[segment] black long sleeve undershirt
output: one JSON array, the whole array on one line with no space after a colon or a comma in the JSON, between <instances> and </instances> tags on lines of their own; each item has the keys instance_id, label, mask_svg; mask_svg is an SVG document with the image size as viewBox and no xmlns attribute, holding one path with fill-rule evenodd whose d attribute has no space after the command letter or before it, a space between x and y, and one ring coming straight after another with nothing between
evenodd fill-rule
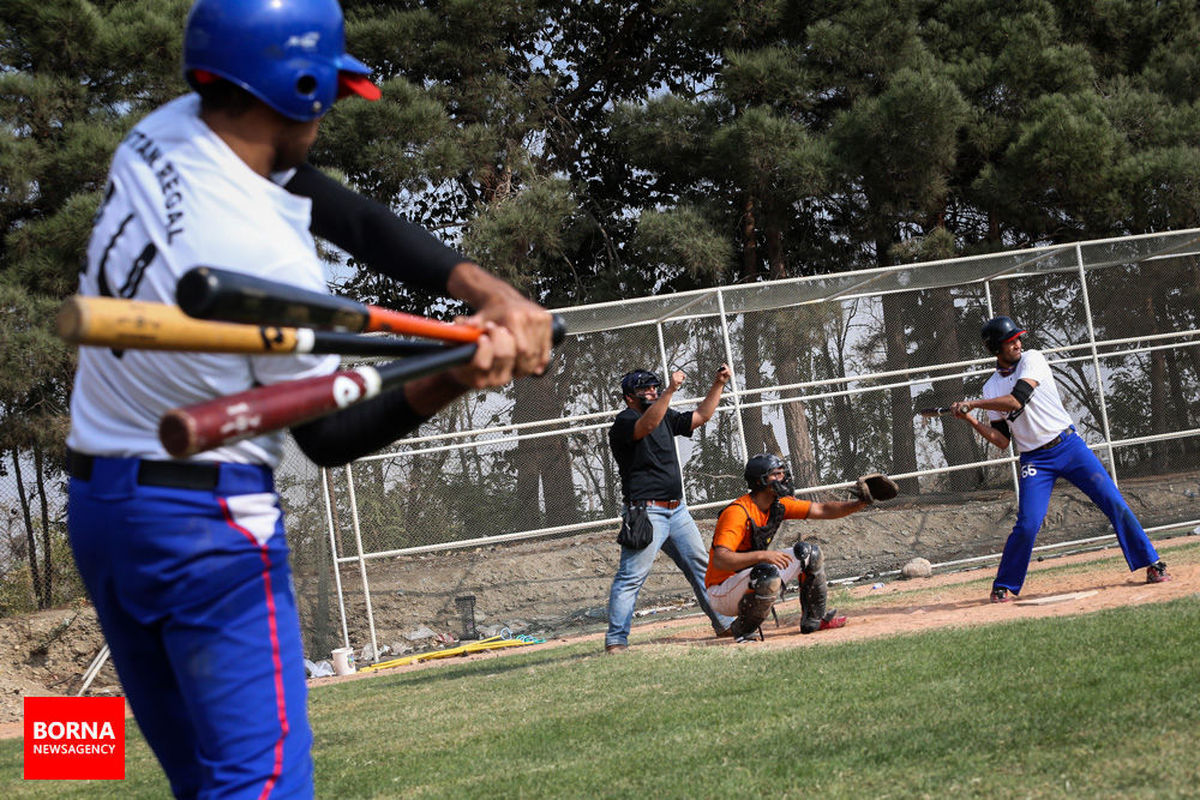
<instances>
[{"instance_id":1,"label":"black long sleeve undershirt","mask_svg":"<svg viewBox=\"0 0 1200 800\"><path fill-rule=\"evenodd\" d=\"M459 252L443 243L420 226L398 216L385 206L350 189L306 162L299 167L284 187L291 193L309 198L312 202L311 229L314 234L331 242L365 263L371 271L436 292L445 293L451 270L466 259Z\"/></svg>"},{"instance_id":2,"label":"black long sleeve undershirt","mask_svg":"<svg viewBox=\"0 0 1200 800\"><path fill-rule=\"evenodd\" d=\"M306 163L300 166L285 186L288 191L312 200L311 232L338 246L366 264L371 271L443 294L452 269L466 259L417 225L399 217L384 206L353 191ZM300 449L315 463L324 467L338 466L375 451L416 429L430 417L418 415L409 404L402 387L350 408L290 429Z\"/></svg>"},{"instance_id":3,"label":"black long sleeve undershirt","mask_svg":"<svg viewBox=\"0 0 1200 800\"><path fill-rule=\"evenodd\" d=\"M404 389L400 388L380 395L372 399L333 414L293 428L291 432L302 452L319 467L332 467L339 466L376 451L413 431L430 417L416 414L405 396Z\"/></svg>"}]
</instances>

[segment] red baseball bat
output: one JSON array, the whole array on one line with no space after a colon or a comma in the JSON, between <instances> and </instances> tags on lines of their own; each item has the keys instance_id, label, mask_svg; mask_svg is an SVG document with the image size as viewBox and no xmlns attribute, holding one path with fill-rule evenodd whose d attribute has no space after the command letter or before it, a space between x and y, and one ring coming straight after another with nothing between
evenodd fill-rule
<instances>
[{"instance_id":1,"label":"red baseball bat","mask_svg":"<svg viewBox=\"0 0 1200 800\"><path fill-rule=\"evenodd\" d=\"M301 424L338 411L396 388L414 379L469 362L476 352L477 344L463 344L377 366L366 366L340 371L327 376L303 379L258 387L239 393L168 411L160 421L159 438L170 455L180 458L265 433ZM566 334L562 318L554 315L552 339L558 345Z\"/></svg>"},{"instance_id":2,"label":"red baseball bat","mask_svg":"<svg viewBox=\"0 0 1200 800\"><path fill-rule=\"evenodd\" d=\"M322 293L237 272L211 267L195 267L183 275L177 284L176 302L188 315L196 318L263 325L305 327L320 329L340 328L357 332L387 332L464 343L477 341L481 333L481 329L446 322L366 304L346 298Z\"/></svg>"},{"instance_id":3,"label":"red baseball bat","mask_svg":"<svg viewBox=\"0 0 1200 800\"><path fill-rule=\"evenodd\" d=\"M160 420L159 437L167 452L175 458L181 458L258 435L307 422L377 396L383 391L396 388L411 380L468 362L474 355L477 345L468 344L377 366L363 366L322 376L257 387L243 392L168 411Z\"/></svg>"}]
</instances>

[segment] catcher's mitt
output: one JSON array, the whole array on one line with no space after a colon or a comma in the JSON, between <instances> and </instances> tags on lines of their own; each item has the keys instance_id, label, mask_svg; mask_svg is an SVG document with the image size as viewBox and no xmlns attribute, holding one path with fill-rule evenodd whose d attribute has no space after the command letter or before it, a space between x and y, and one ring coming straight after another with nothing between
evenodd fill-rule
<instances>
[{"instance_id":1,"label":"catcher's mitt","mask_svg":"<svg viewBox=\"0 0 1200 800\"><path fill-rule=\"evenodd\" d=\"M889 477L881 473L872 473L858 478L854 492L861 499L868 503L893 499L899 494L899 485Z\"/></svg>"}]
</instances>

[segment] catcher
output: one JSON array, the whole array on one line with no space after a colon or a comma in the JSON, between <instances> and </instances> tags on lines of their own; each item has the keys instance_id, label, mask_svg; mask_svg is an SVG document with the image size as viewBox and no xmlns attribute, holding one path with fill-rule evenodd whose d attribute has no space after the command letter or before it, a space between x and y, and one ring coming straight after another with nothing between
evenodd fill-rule
<instances>
[{"instance_id":1,"label":"catcher","mask_svg":"<svg viewBox=\"0 0 1200 800\"><path fill-rule=\"evenodd\" d=\"M816 544L800 541L787 551L769 549L783 519L837 519L858 511L875 501L891 499L899 492L897 484L881 473L860 477L855 488L857 499L848 501L812 502L794 498L791 475L784 461L773 454L760 454L748 459L744 474L750 491L726 507L717 519L706 575L706 590L711 605L718 613L737 616L729 629L736 642L745 642L762 637L761 625L780 598L783 586L793 578L800 578L801 634L844 627L848 618L836 615L836 609L826 610L827 584L822 552Z\"/></svg>"}]
</instances>

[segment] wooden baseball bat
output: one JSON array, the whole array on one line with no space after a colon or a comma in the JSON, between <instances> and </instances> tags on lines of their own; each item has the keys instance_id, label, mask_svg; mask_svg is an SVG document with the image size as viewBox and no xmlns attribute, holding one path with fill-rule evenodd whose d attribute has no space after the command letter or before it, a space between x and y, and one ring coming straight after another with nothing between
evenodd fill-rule
<instances>
[{"instance_id":1,"label":"wooden baseball bat","mask_svg":"<svg viewBox=\"0 0 1200 800\"><path fill-rule=\"evenodd\" d=\"M59 309L56 321L57 333L62 339L79 345L134 349L251 354L279 354L312 353L366 356L405 356L444 350L445 345L384 337L365 336L344 332L315 331L308 328L262 326L198 320L187 315L175 306L127 299L76 295L68 298Z\"/></svg>"},{"instance_id":2,"label":"wooden baseball bat","mask_svg":"<svg viewBox=\"0 0 1200 800\"><path fill-rule=\"evenodd\" d=\"M178 459L226 444L310 421L374 397L387 390L396 388L411 380L468 362L474 355L477 345L469 344L443 349L439 352L415 356L375 367L364 366L327 375L258 387L239 393L168 411L160 421L159 437L168 453Z\"/></svg>"},{"instance_id":3,"label":"wooden baseball bat","mask_svg":"<svg viewBox=\"0 0 1200 800\"><path fill-rule=\"evenodd\" d=\"M919 415L926 418L933 418L943 416L952 415L954 411L949 407L931 407L918 410Z\"/></svg>"},{"instance_id":4,"label":"wooden baseball bat","mask_svg":"<svg viewBox=\"0 0 1200 800\"><path fill-rule=\"evenodd\" d=\"M177 284L176 299L180 307L191 317L232 322L313 327L319 329L341 328L359 332L388 332L454 342L475 342L481 334L480 329L445 322L365 304L346 298L300 288L250 275L212 267L195 267L184 274Z\"/></svg>"},{"instance_id":5,"label":"wooden baseball bat","mask_svg":"<svg viewBox=\"0 0 1200 800\"><path fill-rule=\"evenodd\" d=\"M463 344L377 366L366 366L340 371L328 376L303 379L258 387L239 393L168 411L160 421L159 439L172 457L181 458L237 441L310 421L395 389L412 380L469 362L476 352L477 344ZM565 324L556 314L552 335L553 343L560 343L565 335Z\"/></svg>"}]
</instances>

